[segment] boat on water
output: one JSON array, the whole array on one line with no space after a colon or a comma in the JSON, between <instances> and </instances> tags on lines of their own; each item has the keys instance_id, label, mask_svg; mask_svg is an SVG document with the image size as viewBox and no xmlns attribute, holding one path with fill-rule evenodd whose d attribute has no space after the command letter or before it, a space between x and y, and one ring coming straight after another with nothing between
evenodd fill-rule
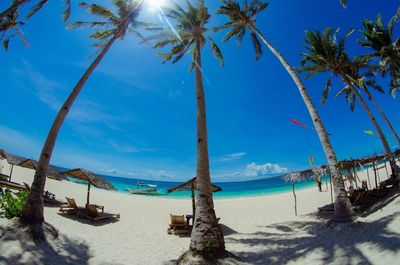
<instances>
[{"instance_id":1,"label":"boat on water","mask_svg":"<svg viewBox=\"0 0 400 265\"><path fill-rule=\"evenodd\" d=\"M161 195L156 184L150 184L142 182L138 182L136 189L128 188L127 189L130 193L134 194L143 195Z\"/></svg>"}]
</instances>

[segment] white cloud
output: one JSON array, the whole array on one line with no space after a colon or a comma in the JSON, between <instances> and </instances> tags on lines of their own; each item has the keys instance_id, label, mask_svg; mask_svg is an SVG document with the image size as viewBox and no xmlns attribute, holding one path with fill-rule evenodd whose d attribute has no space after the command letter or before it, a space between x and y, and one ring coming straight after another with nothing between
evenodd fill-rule
<instances>
[{"instance_id":1,"label":"white cloud","mask_svg":"<svg viewBox=\"0 0 400 265\"><path fill-rule=\"evenodd\" d=\"M119 152L126 153L135 153L139 152L138 148L135 147L131 145L124 143L119 143L113 140L108 141L108 143L110 146L114 148L114 150Z\"/></svg>"},{"instance_id":2,"label":"white cloud","mask_svg":"<svg viewBox=\"0 0 400 265\"><path fill-rule=\"evenodd\" d=\"M175 175L171 173L167 172L163 170L154 171L152 170L148 170L146 176L144 176L145 178L148 177L152 179L163 179L168 178L168 179L176 177L175 176Z\"/></svg>"},{"instance_id":3,"label":"white cloud","mask_svg":"<svg viewBox=\"0 0 400 265\"><path fill-rule=\"evenodd\" d=\"M240 159L246 155L246 152L237 152L239 153L234 153L222 156L220 159L220 161L224 162L229 161Z\"/></svg>"},{"instance_id":4,"label":"white cloud","mask_svg":"<svg viewBox=\"0 0 400 265\"><path fill-rule=\"evenodd\" d=\"M279 174L288 173L288 169L277 164L267 163L266 163L262 165L258 165L254 162L246 166L245 174L243 175L250 177L261 176L265 176L273 174Z\"/></svg>"}]
</instances>

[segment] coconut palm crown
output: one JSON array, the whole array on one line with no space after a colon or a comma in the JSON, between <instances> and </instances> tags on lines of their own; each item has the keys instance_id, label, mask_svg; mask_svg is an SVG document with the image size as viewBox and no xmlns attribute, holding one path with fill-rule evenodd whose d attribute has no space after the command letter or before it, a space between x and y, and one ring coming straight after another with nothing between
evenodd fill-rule
<instances>
[{"instance_id":1,"label":"coconut palm crown","mask_svg":"<svg viewBox=\"0 0 400 265\"><path fill-rule=\"evenodd\" d=\"M381 73L384 77L388 72L390 75L390 93L394 98L397 91L400 87L400 40L399 38L395 40L393 35L394 25L398 20L400 16L400 7L395 16L392 17L386 26L383 24L381 15L378 15L375 22L367 19L363 20L362 23L364 29L359 31L365 40L358 40L359 44L371 50L371 54L366 55L369 57L378 59Z\"/></svg>"},{"instance_id":2,"label":"coconut palm crown","mask_svg":"<svg viewBox=\"0 0 400 265\"><path fill-rule=\"evenodd\" d=\"M175 29L167 28L152 28L157 33L145 39L148 41L157 40L156 44L152 47L157 48L162 48L171 45L172 47L170 53L160 54L156 55L164 60L164 63L171 60L173 64L177 62L185 56L185 54L191 54L193 59L189 70L193 70L196 65L197 52L196 49L196 41L199 41L202 48L209 40L210 47L214 55L220 62L223 67L224 63L223 56L220 49L213 39L207 34L211 31L205 27L211 17L203 0L199 0L198 8L194 6L187 0L187 10L185 10L177 4L175 3L172 8L166 7L162 7L163 12L166 17L176 21Z\"/></svg>"},{"instance_id":3,"label":"coconut palm crown","mask_svg":"<svg viewBox=\"0 0 400 265\"><path fill-rule=\"evenodd\" d=\"M256 24L256 15L257 15L268 7L269 3L265 2L261 0L252 0L250 5L247 0L244 0L241 8L240 4L233 0L222 0L223 5L216 11L217 14L224 15L228 17L229 21L223 25L214 28L214 31L224 30L229 28L230 30L225 36L223 40L225 42L229 40L233 37L236 37L238 45L239 47L246 33L246 29L249 28L250 30L250 34L253 44L256 55L256 61L263 55L263 51L259 37L256 32L255 26Z\"/></svg>"}]
</instances>

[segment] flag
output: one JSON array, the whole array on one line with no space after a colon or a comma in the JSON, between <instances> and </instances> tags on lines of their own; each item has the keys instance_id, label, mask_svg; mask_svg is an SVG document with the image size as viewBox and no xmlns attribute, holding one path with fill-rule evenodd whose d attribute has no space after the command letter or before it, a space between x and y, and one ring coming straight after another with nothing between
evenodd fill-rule
<instances>
[{"instance_id":1,"label":"flag","mask_svg":"<svg viewBox=\"0 0 400 265\"><path fill-rule=\"evenodd\" d=\"M309 158L309 162L310 166L313 166L314 164L314 160L312 155L310 155Z\"/></svg>"},{"instance_id":2,"label":"flag","mask_svg":"<svg viewBox=\"0 0 400 265\"><path fill-rule=\"evenodd\" d=\"M297 125L305 127L307 126L302 123L296 120L293 119L289 121L291 121L291 122Z\"/></svg>"}]
</instances>

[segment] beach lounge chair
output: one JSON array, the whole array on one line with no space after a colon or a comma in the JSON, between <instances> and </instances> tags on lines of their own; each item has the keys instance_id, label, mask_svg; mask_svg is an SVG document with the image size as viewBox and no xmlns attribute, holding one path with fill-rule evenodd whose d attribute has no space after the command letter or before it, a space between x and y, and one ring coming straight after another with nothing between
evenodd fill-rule
<instances>
[{"instance_id":1,"label":"beach lounge chair","mask_svg":"<svg viewBox=\"0 0 400 265\"><path fill-rule=\"evenodd\" d=\"M2 187L6 189L11 189L19 191L26 190L26 187L25 186L18 183L6 181L0 181L0 187Z\"/></svg>"},{"instance_id":2,"label":"beach lounge chair","mask_svg":"<svg viewBox=\"0 0 400 265\"><path fill-rule=\"evenodd\" d=\"M187 222L185 219L184 215L174 215L170 214L171 222L167 231L168 234L183 235L190 235L191 231L191 227Z\"/></svg>"},{"instance_id":3,"label":"beach lounge chair","mask_svg":"<svg viewBox=\"0 0 400 265\"><path fill-rule=\"evenodd\" d=\"M86 208L78 207L77 205L74 199L75 198L70 198L66 197L67 202L66 204L60 205L59 211L65 213L71 214L75 214L81 211L84 211L85 209Z\"/></svg>"},{"instance_id":4,"label":"beach lounge chair","mask_svg":"<svg viewBox=\"0 0 400 265\"><path fill-rule=\"evenodd\" d=\"M48 191L46 191L43 193L45 202L46 200L50 202L55 201L55 197L56 195ZM24 182L23 183L26 188L29 193L31 189L29 184L28 184Z\"/></svg>"},{"instance_id":5,"label":"beach lounge chair","mask_svg":"<svg viewBox=\"0 0 400 265\"><path fill-rule=\"evenodd\" d=\"M108 213L104 212L104 206L95 205L91 204L86 205L86 209L85 213L80 213L80 215L89 219L93 221L96 221L108 219L118 219L120 218L120 214L116 214ZM98 212L100 211L97 209L102 209L102 212Z\"/></svg>"}]
</instances>

